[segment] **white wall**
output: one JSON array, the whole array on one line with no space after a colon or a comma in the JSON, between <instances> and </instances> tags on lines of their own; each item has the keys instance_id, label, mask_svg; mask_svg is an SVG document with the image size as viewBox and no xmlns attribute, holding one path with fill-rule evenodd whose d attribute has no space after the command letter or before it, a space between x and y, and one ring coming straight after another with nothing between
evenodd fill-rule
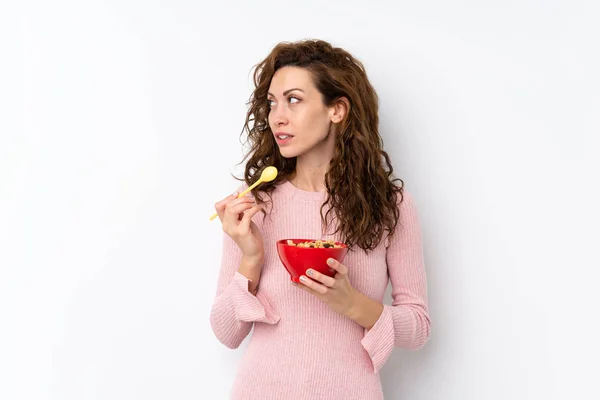
<instances>
[{"instance_id":1,"label":"white wall","mask_svg":"<svg viewBox=\"0 0 600 400\"><path fill-rule=\"evenodd\" d=\"M213 203L237 187L229 175L241 159L240 133L250 90L249 71L278 41L320 37L349 50L364 62L381 99L381 130L398 175L404 179L419 205L424 234L433 334L426 348L414 353L396 350L381 374L387 399L600 399L598 384L598 281L599 165L600 99L598 5L592 1L428 1L422 2L332 1L274 2L124 1L42 2L3 6L0 19L0 136L0 399L97 400L226 399L245 343L236 352L223 347L213 335L208 321L220 262L221 231L218 221L208 222Z\"/></svg>"}]
</instances>

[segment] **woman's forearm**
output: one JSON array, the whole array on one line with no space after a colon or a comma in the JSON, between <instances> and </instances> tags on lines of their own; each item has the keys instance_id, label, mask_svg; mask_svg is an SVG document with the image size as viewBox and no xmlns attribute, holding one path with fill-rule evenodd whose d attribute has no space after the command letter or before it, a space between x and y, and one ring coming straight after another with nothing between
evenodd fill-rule
<instances>
[{"instance_id":1,"label":"woman's forearm","mask_svg":"<svg viewBox=\"0 0 600 400\"><path fill-rule=\"evenodd\" d=\"M249 258L243 255L238 272L246 277L250 281L248 285L248 289L251 293L256 294L258 289L261 274L262 266L265 259L261 257L257 258Z\"/></svg>"},{"instance_id":2,"label":"woman's forearm","mask_svg":"<svg viewBox=\"0 0 600 400\"><path fill-rule=\"evenodd\" d=\"M384 309L383 304L371 299L360 292L356 291L354 297L353 306L349 311L347 316L361 326L367 329L371 329L379 319Z\"/></svg>"}]
</instances>

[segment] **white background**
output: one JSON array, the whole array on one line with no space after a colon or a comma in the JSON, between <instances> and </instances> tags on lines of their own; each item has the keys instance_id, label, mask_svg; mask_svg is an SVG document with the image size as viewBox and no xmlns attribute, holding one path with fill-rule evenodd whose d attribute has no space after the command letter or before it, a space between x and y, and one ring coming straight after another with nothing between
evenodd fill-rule
<instances>
[{"instance_id":1,"label":"white background","mask_svg":"<svg viewBox=\"0 0 600 400\"><path fill-rule=\"evenodd\" d=\"M599 348L599 189L600 77L598 6L594 1L301 1L204 2L196 1L58 1L2 5L0 15L0 399L83 400L226 399L246 342L235 352L221 345L210 330L209 317L220 261L221 231L218 221L208 222L213 203L237 188L229 173L239 173L242 153L239 137L250 92L250 71L276 43L310 37L325 39L362 59L381 100L381 133L397 173L416 199L423 227L433 333L428 345L418 353L396 349L381 373L386 399L598 399Z\"/></svg>"}]
</instances>

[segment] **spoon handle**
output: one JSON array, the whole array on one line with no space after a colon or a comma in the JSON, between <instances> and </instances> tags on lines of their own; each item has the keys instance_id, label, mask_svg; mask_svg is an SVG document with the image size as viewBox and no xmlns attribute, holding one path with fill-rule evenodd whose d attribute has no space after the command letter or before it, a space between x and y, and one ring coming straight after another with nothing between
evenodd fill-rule
<instances>
[{"instance_id":1,"label":"spoon handle","mask_svg":"<svg viewBox=\"0 0 600 400\"><path fill-rule=\"evenodd\" d=\"M261 183L262 183L262 179L258 178L260 179L256 181L256 182L241 193L239 194L238 198L239 198L245 195Z\"/></svg>"},{"instance_id":2,"label":"spoon handle","mask_svg":"<svg viewBox=\"0 0 600 400\"><path fill-rule=\"evenodd\" d=\"M262 180L259 178L256 182L238 195L237 198L239 198L245 195L261 183L262 183ZM215 219L218 215L217 213L214 213L210 218L209 220L211 220Z\"/></svg>"}]
</instances>

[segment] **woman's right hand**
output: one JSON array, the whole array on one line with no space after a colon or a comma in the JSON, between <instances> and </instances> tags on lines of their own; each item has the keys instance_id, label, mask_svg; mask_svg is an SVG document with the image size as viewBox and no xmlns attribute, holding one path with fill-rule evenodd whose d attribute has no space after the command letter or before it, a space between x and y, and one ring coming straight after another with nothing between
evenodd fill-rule
<instances>
[{"instance_id":1,"label":"woman's right hand","mask_svg":"<svg viewBox=\"0 0 600 400\"><path fill-rule=\"evenodd\" d=\"M215 208L222 223L222 228L225 233L231 237L241 250L246 259L253 260L261 264L264 257L264 250L262 236L259 229L252 220L253 216L262 209L262 206L256 204L253 198L247 195L237 199L237 193L225 198L215 204Z\"/></svg>"}]
</instances>

